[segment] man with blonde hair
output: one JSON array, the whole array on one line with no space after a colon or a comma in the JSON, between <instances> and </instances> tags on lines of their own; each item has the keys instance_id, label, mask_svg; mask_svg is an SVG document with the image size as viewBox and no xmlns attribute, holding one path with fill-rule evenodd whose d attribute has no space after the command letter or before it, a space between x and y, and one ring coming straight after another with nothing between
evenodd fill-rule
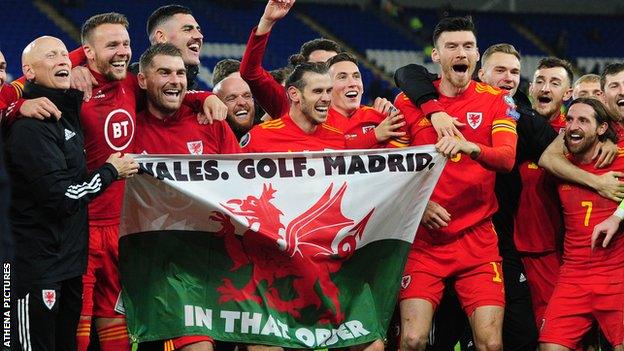
<instances>
[{"instance_id":1,"label":"man with blonde hair","mask_svg":"<svg viewBox=\"0 0 624 351\"><path fill-rule=\"evenodd\" d=\"M573 85L572 99L576 99L580 97L588 97L595 98L604 103L605 102L604 93L601 87L600 82L600 76L595 74L586 74L577 79Z\"/></svg>"}]
</instances>

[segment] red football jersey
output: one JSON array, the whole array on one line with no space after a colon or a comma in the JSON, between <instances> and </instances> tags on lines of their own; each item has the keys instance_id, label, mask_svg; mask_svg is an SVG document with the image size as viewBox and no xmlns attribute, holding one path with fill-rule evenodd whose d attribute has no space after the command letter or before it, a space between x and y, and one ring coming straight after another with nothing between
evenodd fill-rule
<instances>
[{"instance_id":1,"label":"red football jersey","mask_svg":"<svg viewBox=\"0 0 624 351\"><path fill-rule=\"evenodd\" d=\"M387 117L371 107L365 106L360 106L350 118L344 117L345 125L340 126L336 120L330 121L328 116L328 121L330 125L334 125L345 131L345 137L348 149L374 149L386 147L404 147L409 145L409 139L406 135L400 138L391 138L389 142L378 143L375 133L375 128ZM335 114L342 116L340 113L332 108L329 110L330 115ZM400 130L405 131L404 127Z\"/></svg>"},{"instance_id":2,"label":"red football jersey","mask_svg":"<svg viewBox=\"0 0 624 351\"><path fill-rule=\"evenodd\" d=\"M250 153L277 152L296 152L309 151L338 150L345 149L345 139L342 131L334 127L324 123L317 126L316 130L311 134L307 134L296 125L288 115L281 118L265 122L252 128L250 132L241 138L241 145L243 152Z\"/></svg>"},{"instance_id":3,"label":"red football jersey","mask_svg":"<svg viewBox=\"0 0 624 351\"><path fill-rule=\"evenodd\" d=\"M254 97L261 107L274 119L281 117L289 112L290 104L284 87L271 76L269 72L262 67L262 63L264 56L270 33L267 33L261 36L256 36L256 28L253 28L251 33L242 58L240 68L241 77L247 82Z\"/></svg>"},{"instance_id":4,"label":"red football jersey","mask_svg":"<svg viewBox=\"0 0 624 351\"><path fill-rule=\"evenodd\" d=\"M342 114L336 110L331 106L329 107L327 119L325 123L334 127L344 132L348 128L350 121L349 117Z\"/></svg>"},{"instance_id":5,"label":"red football jersey","mask_svg":"<svg viewBox=\"0 0 624 351\"><path fill-rule=\"evenodd\" d=\"M88 170L92 171L102 166L111 154L116 152L127 153L132 151L132 143L135 136L136 126L136 103L140 90L135 75L128 73L123 81L110 81L102 75L91 70L98 83L94 88L92 97L88 102L84 102L81 109L81 122L84 135ZM89 204L89 219L91 223L99 225L118 225L122 205L125 182L121 180L113 183L108 189Z\"/></svg>"},{"instance_id":6,"label":"red football jersey","mask_svg":"<svg viewBox=\"0 0 624 351\"><path fill-rule=\"evenodd\" d=\"M542 253L554 251L560 247L561 237L563 230L559 199L556 188L556 179L532 161L526 161L518 167L522 185L518 206L518 210L514 222L514 241L519 252L532 253ZM565 116L561 113L558 118L550 122L553 129L558 132L565 128Z\"/></svg>"},{"instance_id":7,"label":"red football jersey","mask_svg":"<svg viewBox=\"0 0 624 351\"><path fill-rule=\"evenodd\" d=\"M88 102L84 102L81 109L81 123L85 138L85 147L88 171L92 171L102 166L110 155L116 152L129 153L133 151L132 144L136 134L136 113L137 101L145 101L145 92L139 88L136 75L128 72L125 79L118 81L110 81L102 75L91 70L98 83L94 88L92 97ZM113 183L108 189L89 204L89 219L92 224L99 225L114 225L119 224L125 182L121 180ZM184 99L184 105L199 109L202 103L211 93L205 92L194 92L188 91Z\"/></svg>"},{"instance_id":8,"label":"red football jersey","mask_svg":"<svg viewBox=\"0 0 624 351\"><path fill-rule=\"evenodd\" d=\"M624 140L624 125L623 127L622 123L616 122L612 122L611 125L613 128L615 132L618 139L619 140Z\"/></svg>"},{"instance_id":9,"label":"red football jersey","mask_svg":"<svg viewBox=\"0 0 624 351\"><path fill-rule=\"evenodd\" d=\"M227 154L240 153L240 148L237 140L229 126L225 121L217 121L207 125L200 125L197 119L197 114L189 107L183 105L175 115L163 120L154 116L146 110L137 114L137 129L141 132L136 135L134 145L135 153L160 154Z\"/></svg>"},{"instance_id":10,"label":"red football jersey","mask_svg":"<svg viewBox=\"0 0 624 351\"><path fill-rule=\"evenodd\" d=\"M475 160L465 154L459 154L454 158L449 160L430 199L440 204L452 215L448 226L437 230L429 230L420 225L416 238L433 243L446 243L464 230L490 218L498 208L494 191L495 171L484 168L479 161L480 156ZM501 162L513 165L516 140L515 121L512 117L515 113L513 101L504 91L486 84L472 81L464 92L456 97L448 97L440 94L439 102L447 113L467 125L461 130L466 139L480 145L483 155L486 149L495 150L499 144L511 148L511 152L499 156ZM437 135L426 115L402 93L395 99L395 106L401 110L406 120L410 145L436 144ZM439 87L439 80L433 83Z\"/></svg>"},{"instance_id":11,"label":"red football jersey","mask_svg":"<svg viewBox=\"0 0 624 351\"><path fill-rule=\"evenodd\" d=\"M591 238L594 226L612 215L619 204L602 197L591 189L575 184L562 182L557 186L563 210L565 230L563 264L560 270L559 282L590 283L594 280L603 282L622 283L624 267L624 241L622 229L614 236L607 248L601 248L602 241L597 242L600 246L591 251ZM619 151L618 156L611 166L601 169L595 169L593 163L587 164L579 164L572 160L577 166L586 171L596 174L601 174L611 171L624 171L624 154ZM624 143L618 143L619 148L624 147Z\"/></svg>"}]
</instances>

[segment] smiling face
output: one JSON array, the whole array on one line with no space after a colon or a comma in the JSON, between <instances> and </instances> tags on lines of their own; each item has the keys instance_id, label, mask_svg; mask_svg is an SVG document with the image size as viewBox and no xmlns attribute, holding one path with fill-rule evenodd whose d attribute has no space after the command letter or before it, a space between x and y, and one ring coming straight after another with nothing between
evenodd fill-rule
<instances>
[{"instance_id":1,"label":"smiling face","mask_svg":"<svg viewBox=\"0 0 624 351\"><path fill-rule=\"evenodd\" d=\"M609 112L621 122L624 118L624 71L621 71L615 74L605 76L604 92L605 96L606 105Z\"/></svg>"},{"instance_id":2,"label":"smiling face","mask_svg":"<svg viewBox=\"0 0 624 351\"><path fill-rule=\"evenodd\" d=\"M342 61L334 64L329 68L329 72L332 79L333 86L332 95L332 107L345 116L350 116L360 107L363 91L363 84L361 74L358 67L354 62L348 61Z\"/></svg>"},{"instance_id":3,"label":"smiling face","mask_svg":"<svg viewBox=\"0 0 624 351\"><path fill-rule=\"evenodd\" d=\"M454 87L458 89L463 89L469 84L479 58L478 48L477 48L475 35L470 31L451 31L447 32L443 32L438 38L431 55L433 61L441 65L442 73L442 79L447 81Z\"/></svg>"},{"instance_id":4,"label":"smiling face","mask_svg":"<svg viewBox=\"0 0 624 351\"><path fill-rule=\"evenodd\" d=\"M26 47L22 56L23 66L23 71L27 79L45 87L57 89L70 89L70 78L71 62L69 58L67 50L63 42L56 38L47 36L38 38Z\"/></svg>"},{"instance_id":5,"label":"smiling face","mask_svg":"<svg viewBox=\"0 0 624 351\"><path fill-rule=\"evenodd\" d=\"M533 108L540 114L552 120L559 116L560 112L565 100L568 100L571 96L570 82L565 68L561 67L545 68L537 69L529 89L529 93L533 99Z\"/></svg>"},{"instance_id":6,"label":"smiling face","mask_svg":"<svg viewBox=\"0 0 624 351\"><path fill-rule=\"evenodd\" d=\"M576 103L571 106L566 116L565 139L565 143L568 149L575 157L582 158L591 152L592 155L599 140L599 136L605 133L607 129L607 124L603 123L599 125L597 123L594 109L589 105L582 103Z\"/></svg>"},{"instance_id":7,"label":"smiling face","mask_svg":"<svg viewBox=\"0 0 624 351\"><path fill-rule=\"evenodd\" d=\"M144 72L139 73L138 77L140 87L147 90L148 107L152 113L158 117L170 115L176 112L181 106L186 90L187 85L186 76L186 69L181 57L177 56L161 55L156 55Z\"/></svg>"},{"instance_id":8,"label":"smiling face","mask_svg":"<svg viewBox=\"0 0 624 351\"><path fill-rule=\"evenodd\" d=\"M123 80L126 76L128 65L132 54L130 46L130 38L127 30L123 25L106 23L98 26L94 29L86 44L83 47L88 60L89 68L105 76L110 80Z\"/></svg>"},{"instance_id":9,"label":"smiling face","mask_svg":"<svg viewBox=\"0 0 624 351\"><path fill-rule=\"evenodd\" d=\"M255 109L253 97L248 84L239 77L232 76L222 80L214 91L220 99L228 108L227 118L229 126L240 136L250 130L253 125L255 113Z\"/></svg>"},{"instance_id":10,"label":"smiling face","mask_svg":"<svg viewBox=\"0 0 624 351\"><path fill-rule=\"evenodd\" d=\"M291 94L291 99L296 98L292 101L298 105L302 115L313 125L324 123L327 119L329 106L331 102L332 86L332 82L329 74L320 74L312 72L305 72L302 78L305 82L303 89L301 90L293 86L289 87L289 94Z\"/></svg>"},{"instance_id":11,"label":"smiling face","mask_svg":"<svg viewBox=\"0 0 624 351\"><path fill-rule=\"evenodd\" d=\"M515 55L501 52L495 52L488 57L486 61L483 62L483 66L479 71L479 76L480 80L490 85L509 91L509 94L513 96L517 91L520 81L520 61Z\"/></svg>"},{"instance_id":12,"label":"smiling face","mask_svg":"<svg viewBox=\"0 0 624 351\"><path fill-rule=\"evenodd\" d=\"M169 18L161 27L156 30L156 42L168 42L176 46L182 53L183 62L187 65L192 65L196 66L200 64L200 54L203 41L203 35L200 26L192 15L188 14L178 13Z\"/></svg>"}]
</instances>

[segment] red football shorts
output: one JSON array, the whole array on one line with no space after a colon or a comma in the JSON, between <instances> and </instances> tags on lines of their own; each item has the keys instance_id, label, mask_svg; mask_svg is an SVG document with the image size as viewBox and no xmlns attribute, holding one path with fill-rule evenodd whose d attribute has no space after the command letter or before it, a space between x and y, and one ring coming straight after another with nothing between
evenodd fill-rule
<instances>
[{"instance_id":1,"label":"red football shorts","mask_svg":"<svg viewBox=\"0 0 624 351\"><path fill-rule=\"evenodd\" d=\"M545 310L552 295L559 275L559 269L561 265L561 258L558 252L553 252L541 254L522 254L522 260L525 270L527 282L530 290L532 303L537 327L539 327L543 318Z\"/></svg>"},{"instance_id":2,"label":"red football shorts","mask_svg":"<svg viewBox=\"0 0 624 351\"><path fill-rule=\"evenodd\" d=\"M574 350L582 338L591 327L594 319L598 321L600 327L608 341L614 346L621 345L624 338L624 296L622 283L604 284L593 284L585 282L581 284L577 284L558 282L545 312L544 318L541 323L541 328L539 342L544 343L551 343L561 345Z\"/></svg>"},{"instance_id":3,"label":"red football shorts","mask_svg":"<svg viewBox=\"0 0 624 351\"><path fill-rule=\"evenodd\" d=\"M85 316L104 317L111 318L122 317L123 315L115 311L116 304L121 304L119 275L118 268L118 246L119 232L118 225L111 226L89 226L89 253L88 257L87 270L83 277L83 304L81 315Z\"/></svg>"},{"instance_id":4,"label":"red football shorts","mask_svg":"<svg viewBox=\"0 0 624 351\"><path fill-rule=\"evenodd\" d=\"M164 347L164 351L172 351L181 349L183 347L196 343L203 341L207 341L213 344L214 349L214 341L211 337L207 336L194 335L192 336L184 336L169 340L165 341Z\"/></svg>"},{"instance_id":5,"label":"red football shorts","mask_svg":"<svg viewBox=\"0 0 624 351\"><path fill-rule=\"evenodd\" d=\"M203 335L188 335L186 336L181 336L181 337L165 341L165 351L169 351L178 350L186 346L199 342L203 341L207 341L212 344L214 349L214 341L211 337Z\"/></svg>"},{"instance_id":6,"label":"red football shorts","mask_svg":"<svg viewBox=\"0 0 624 351\"><path fill-rule=\"evenodd\" d=\"M504 307L504 289L501 263L497 243L497 236L490 219L480 224L462 232L455 241L439 245L433 245L416 238L408 257L401 283L400 300L416 298L424 299L432 303L435 309L439 303L444 289L444 280L448 278L455 278L455 289L466 314L470 317L476 308L482 306L499 306Z\"/></svg>"}]
</instances>

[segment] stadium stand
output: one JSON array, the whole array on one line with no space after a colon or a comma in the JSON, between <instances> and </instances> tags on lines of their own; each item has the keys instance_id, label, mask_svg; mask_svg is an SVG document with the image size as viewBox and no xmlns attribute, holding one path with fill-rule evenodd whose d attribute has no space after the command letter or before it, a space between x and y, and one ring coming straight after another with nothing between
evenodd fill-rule
<instances>
[{"instance_id":1,"label":"stadium stand","mask_svg":"<svg viewBox=\"0 0 624 351\"><path fill-rule=\"evenodd\" d=\"M383 80L365 67L361 67L365 86L381 83L382 90L392 88L386 82L396 68L412 62L424 64L432 70L436 69L429 56L431 32L441 15L464 15L466 11L403 8L397 17L384 18L385 14L378 9L369 7L302 2L295 7L295 15L286 17L274 29L263 65L269 70L285 66L288 56L298 51L301 43L322 35L298 17L298 13L305 14L321 28L360 53L388 75ZM523 78L528 78L541 57L555 54L572 60L582 72L597 72L608 62L620 60L619 45L607 45L609 40L624 37L617 17L569 15L530 15L503 13L478 12L473 14L479 37L479 47L483 50L490 45L502 41L514 44L523 55ZM264 1L247 2L217 1L187 0L182 2L193 10L204 34L200 80L203 88L209 88L214 64L222 58L241 58L251 28L256 25L264 7ZM5 28L0 45L9 63L9 74L13 77L21 75L20 62L21 48L38 35L49 34L59 37L70 47L76 47L79 43L58 26L30 1L5 0L14 10L0 13ZM115 11L126 14L129 18L134 61L149 45L145 31L146 19L154 8L171 2L167 0L110 1L82 0L78 1L50 0L55 9L78 29L84 20L96 13ZM405 31L413 31L409 24L416 17L420 26L412 37L405 35ZM404 26L403 31L397 30L397 26Z\"/></svg>"},{"instance_id":2,"label":"stadium stand","mask_svg":"<svg viewBox=\"0 0 624 351\"><path fill-rule=\"evenodd\" d=\"M79 44L70 37L53 22L47 17L43 15L30 1L7 0L2 2L3 8L8 10L0 11L0 20L2 24L2 31L0 37L0 49L3 53L7 61L8 67L9 79L12 77L16 78L22 75L21 68L21 54L24 47L33 40L38 37L44 35L49 35L57 37L64 41L68 47L75 47Z\"/></svg>"}]
</instances>

